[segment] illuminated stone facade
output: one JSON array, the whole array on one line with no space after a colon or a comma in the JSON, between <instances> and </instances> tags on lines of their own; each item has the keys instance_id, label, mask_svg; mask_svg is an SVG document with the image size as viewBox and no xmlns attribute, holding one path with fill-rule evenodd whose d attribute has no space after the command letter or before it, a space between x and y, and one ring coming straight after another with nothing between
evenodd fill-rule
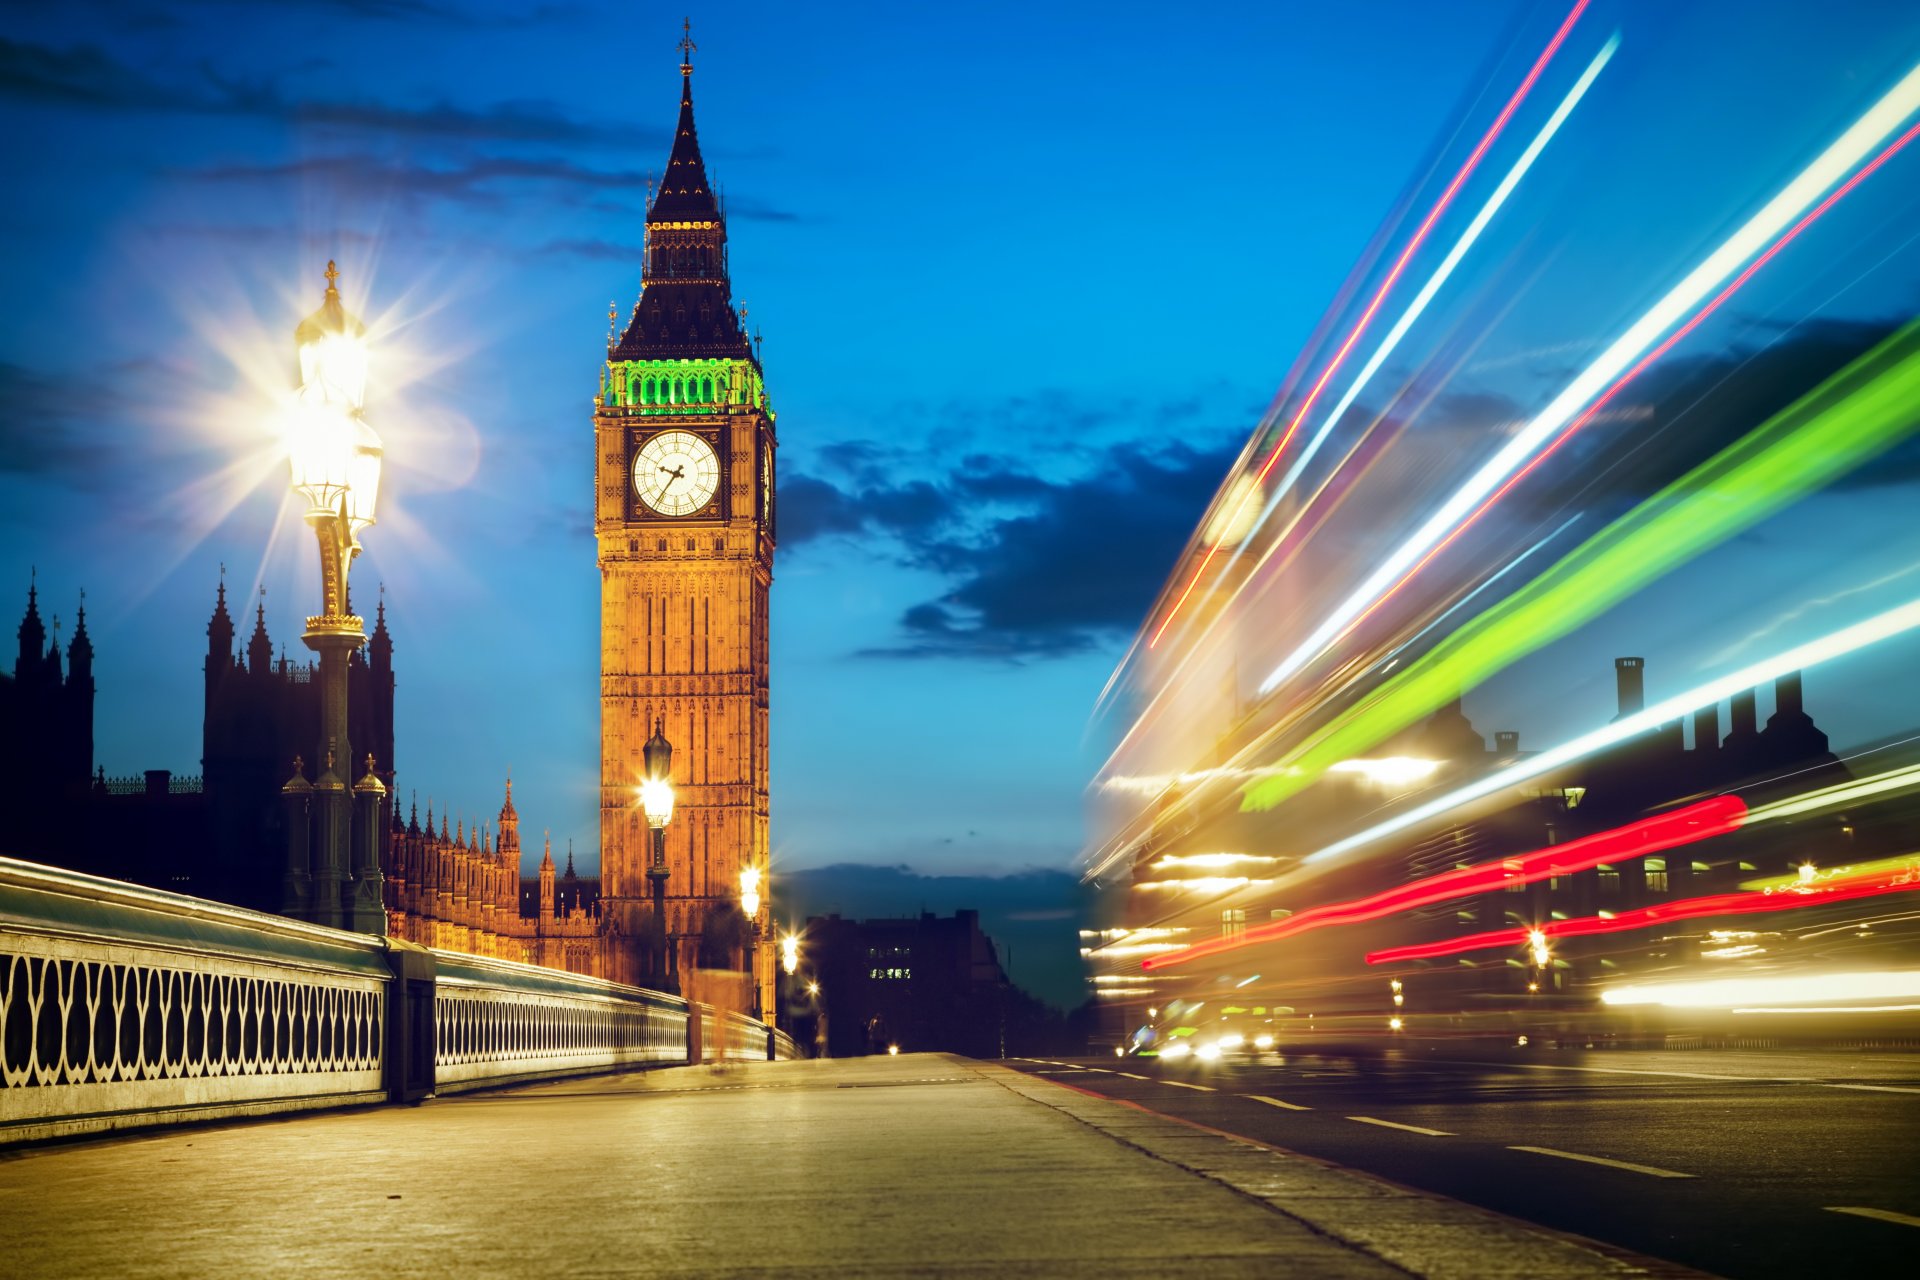
<instances>
[{"instance_id":1,"label":"illuminated stone facade","mask_svg":"<svg viewBox=\"0 0 1920 1280\"><path fill-rule=\"evenodd\" d=\"M740 872L749 867L766 870L769 846L769 597L774 549L774 419L756 354L731 300L724 215L708 181L694 128L690 66L683 62L683 92L675 140L663 183L648 212L642 293L619 340L609 344L595 408L595 527L601 576L601 910L610 939L611 978L658 986L693 967L745 969L754 936L739 913ZM658 906L650 879L651 834L637 805L637 786L644 776L642 749L658 722L673 745L674 815L665 832L665 870ZM753 965L764 1007L770 1007L774 946L760 945Z\"/></svg>"},{"instance_id":2,"label":"illuminated stone facade","mask_svg":"<svg viewBox=\"0 0 1920 1280\"><path fill-rule=\"evenodd\" d=\"M536 896L529 902L520 874L519 820L509 780L496 831L467 829L462 821L450 836L444 813L436 833L431 806L423 827L416 816L393 825L384 882L388 936L422 945L525 962L595 976L606 976L605 947L600 931L600 914L584 902L569 859L567 901L560 901L550 842L544 849Z\"/></svg>"}]
</instances>

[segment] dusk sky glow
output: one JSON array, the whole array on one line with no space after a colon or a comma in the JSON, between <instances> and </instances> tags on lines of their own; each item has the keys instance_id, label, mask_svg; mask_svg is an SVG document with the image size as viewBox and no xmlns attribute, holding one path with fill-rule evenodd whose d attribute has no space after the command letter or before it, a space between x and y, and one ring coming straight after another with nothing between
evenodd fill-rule
<instances>
[{"instance_id":1,"label":"dusk sky glow","mask_svg":"<svg viewBox=\"0 0 1920 1280\"><path fill-rule=\"evenodd\" d=\"M1084 791L1128 718L1089 724L1090 710L1276 391L1302 392L1343 335L1315 329L1344 296L1349 318L1571 7L1526 4L892 6L691 5L695 103L707 164L727 197L734 290L759 332L783 450L773 616L773 894L781 871L855 861L950 875L1069 868L1087 840ZM375 345L368 415L387 443L384 506L354 575L356 607L370 619L383 582L398 681L399 789L473 821L495 813L509 767L535 859L542 827L594 866L598 703L590 413L611 298L624 320L637 292L645 178L665 163L677 97L681 7L309 0L279 5L112 0L14 12L0 41L8 308L0 323L0 596L16 618L36 566L43 612L67 621L84 586L100 687L96 757L109 774L198 771L200 663L221 563L247 633L260 586L273 639L294 657L318 577L271 435L268 406L290 386L293 324L317 303L329 257ZM1430 430L1527 415L1920 57L1920 9L1889 3L1779 3L1593 4L1352 358L1356 366L1612 32L1622 43L1449 288L1354 411L1415 402L1444 381ZM1861 551L1831 582L1865 613L1912 594L1913 542L1871 537L1912 495L1882 485L1812 498L1571 639L1520 660L1469 714L1542 740L1604 719L1612 653L1648 652L1650 682L1677 689L1762 631L1787 644L1835 626L1833 615L1761 607L1766 589L1805 602L1837 567L1794 531L1819 525ZM1900 154L1848 196L1644 379L1653 398L1694 361L1774 346L1807 320L1892 325L1920 311L1920 154ZM1809 680L1809 710L1837 737L1880 734L1871 693ZM1721 613L1726 626L1692 637L1665 597ZM1494 511L1489 538L1513 543L1531 526Z\"/></svg>"}]
</instances>

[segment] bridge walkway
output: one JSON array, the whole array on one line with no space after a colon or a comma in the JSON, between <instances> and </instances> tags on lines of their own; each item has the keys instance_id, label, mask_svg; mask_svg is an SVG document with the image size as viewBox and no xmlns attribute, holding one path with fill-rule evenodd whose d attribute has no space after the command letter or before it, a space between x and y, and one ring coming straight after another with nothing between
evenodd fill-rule
<instances>
[{"instance_id":1,"label":"bridge walkway","mask_svg":"<svg viewBox=\"0 0 1920 1280\"><path fill-rule=\"evenodd\" d=\"M411 1276L1028 1276L1391 1277L1636 1275L1638 1268L1489 1214L1225 1138L992 1065L934 1054L672 1068L429 1099L426 1103L202 1126L17 1150L0 1159L0 1254L34 1276L362 1275Z\"/></svg>"}]
</instances>

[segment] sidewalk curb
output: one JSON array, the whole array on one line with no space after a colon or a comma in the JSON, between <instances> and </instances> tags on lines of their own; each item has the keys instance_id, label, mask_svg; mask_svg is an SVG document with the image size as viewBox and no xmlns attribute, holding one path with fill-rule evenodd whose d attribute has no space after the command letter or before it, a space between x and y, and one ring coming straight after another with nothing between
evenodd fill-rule
<instances>
[{"instance_id":1,"label":"sidewalk curb","mask_svg":"<svg viewBox=\"0 0 1920 1280\"><path fill-rule=\"evenodd\" d=\"M970 1064L1009 1091L1058 1112L1119 1143L1226 1186L1323 1235L1426 1280L1585 1280L1592 1277L1641 1277L1650 1280L1711 1280L1710 1274L1581 1237L1537 1226L1493 1211L1109 1097L990 1063Z\"/></svg>"}]
</instances>

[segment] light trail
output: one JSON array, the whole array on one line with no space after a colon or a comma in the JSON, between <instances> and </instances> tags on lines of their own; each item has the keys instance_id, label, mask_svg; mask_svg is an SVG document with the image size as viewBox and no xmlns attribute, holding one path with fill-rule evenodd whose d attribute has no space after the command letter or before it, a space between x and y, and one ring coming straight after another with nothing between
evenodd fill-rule
<instances>
[{"instance_id":1,"label":"light trail","mask_svg":"<svg viewBox=\"0 0 1920 1280\"><path fill-rule=\"evenodd\" d=\"M1384 339L1280 481L1247 536L1251 537L1262 528L1335 427L1437 294L1597 78L1619 47L1620 38L1617 32L1611 36L1477 214L1457 242Z\"/></svg>"},{"instance_id":2,"label":"light trail","mask_svg":"<svg viewBox=\"0 0 1920 1280\"><path fill-rule=\"evenodd\" d=\"M1920 65L1916 65L1882 98L1615 341L1463 485L1300 645L1259 686L1264 695L1322 652L1360 613L1576 416L1578 412L1690 310L1791 223L1905 122L1920 104Z\"/></svg>"},{"instance_id":3,"label":"light trail","mask_svg":"<svg viewBox=\"0 0 1920 1280\"><path fill-rule=\"evenodd\" d=\"M1551 847L1455 869L1351 901L1309 908L1280 921L1249 928L1237 937L1219 937L1144 960L1143 969L1159 969L1332 926L1365 922L1466 896L1574 873L1607 862L1645 856L1737 830L1746 819L1747 806L1735 796L1721 796L1649 819L1594 834Z\"/></svg>"},{"instance_id":4,"label":"light trail","mask_svg":"<svg viewBox=\"0 0 1920 1280\"><path fill-rule=\"evenodd\" d=\"M1632 738L1704 706L1711 705L1789 673L1836 659L1920 627L1920 599L1916 599L1706 682L1559 745L1541 752L1320 849L1301 860L1305 864L1324 863L1411 827Z\"/></svg>"},{"instance_id":5,"label":"light trail","mask_svg":"<svg viewBox=\"0 0 1920 1280\"><path fill-rule=\"evenodd\" d=\"M1405 574L1348 624L1328 644L1338 643L1369 618L1505 496L1530 475L1578 431L1592 421L1617 394L1700 325L1792 241L1920 133L1919 123L1896 139L1784 233L1693 316L1619 378L1555 438L1425 554Z\"/></svg>"},{"instance_id":6,"label":"light trail","mask_svg":"<svg viewBox=\"0 0 1920 1280\"><path fill-rule=\"evenodd\" d=\"M1580 626L1678 565L1860 465L1920 426L1910 408L1920 397L1920 321L1892 336L1733 444L1674 481L1590 538L1545 572L1470 622L1335 718L1312 741L1269 765L1266 776L1246 784L1246 804L1269 809L1311 784L1335 762L1367 749L1458 693Z\"/></svg>"},{"instance_id":7,"label":"light trail","mask_svg":"<svg viewBox=\"0 0 1920 1280\"><path fill-rule=\"evenodd\" d=\"M1866 778L1830 786L1757 808L1750 817L1753 822L1787 818L1836 807L1898 790L1906 790L1920 787L1920 764L1888 771Z\"/></svg>"},{"instance_id":8,"label":"light trail","mask_svg":"<svg viewBox=\"0 0 1920 1280\"><path fill-rule=\"evenodd\" d=\"M1591 1L1577 0L1512 96L1422 221L1340 347L1314 385L1256 476L1254 485L1241 499L1227 523L1232 524L1278 460L1320 394L1355 345L1414 254L1533 87ZM1219 547L1210 546L1200 565L1147 645L1155 647L1207 570Z\"/></svg>"},{"instance_id":9,"label":"light trail","mask_svg":"<svg viewBox=\"0 0 1920 1280\"><path fill-rule=\"evenodd\" d=\"M1536 933L1548 939L1601 935L1643 929L1694 918L1778 912L1920 889L1920 875L1911 867L1903 871L1860 876L1803 890L1738 892L1685 899L1610 915L1546 921L1537 926L1509 928L1434 942L1386 949L1366 954L1368 965L1447 957L1473 951L1527 947Z\"/></svg>"}]
</instances>

